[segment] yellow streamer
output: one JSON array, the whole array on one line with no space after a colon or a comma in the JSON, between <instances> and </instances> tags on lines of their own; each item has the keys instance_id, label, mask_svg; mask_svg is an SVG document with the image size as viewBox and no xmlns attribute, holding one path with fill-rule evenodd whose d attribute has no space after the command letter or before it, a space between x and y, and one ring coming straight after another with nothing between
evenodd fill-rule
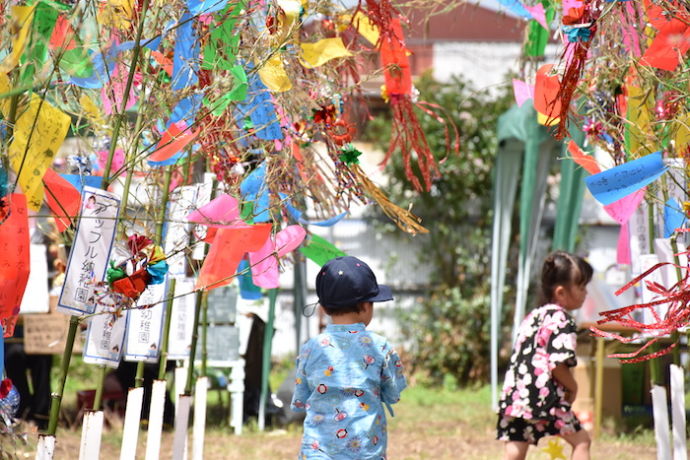
<instances>
[{"instance_id":1,"label":"yellow streamer","mask_svg":"<svg viewBox=\"0 0 690 460\"><path fill-rule=\"evenodd\" d=\"M87 119L92 125L95 128L100 131L104 131L108 132L110 131L107 126L103 118L100 110L91 98L86 94L82 94L79 101L82 108Z\"/></svg>"},{"instance_id":2,"label":"yellow streamer","mask_svg":"<svg viewBox=\"0 0 690 460\"><path fill-rule=\"evenodd\" d=\"M28 107L17 120L14 131L14 138L8 150L11 166L19 176L18 182L27 198L29 208L33 210L40 210L44 194L42 178L46 170L50 166L57 151L62 144L70 125L70 117L47 102L42 100L36 95L32 94Z\"/></svg>"},{"instance_id":3,"label":"yellow streamer","mask_svg":"<svg viewBox=\"0 0 690 460\"><path fill-rule=\"evenodd\" d=\"M346 26L352 23L352 26L370 43L375 46L378 42L380 33L378 28L362 11L357 11L357 13L353 16L349 14L344 14L340 16L341 30L344 30Z\"/></svg>"},{"instance_id":4,"label":"yellow streamer","mask_svg":"<svg viewBox=\"0 0 690 460\"><path fill-rule=\"evenodd\" d=\"M13 44L11 53L5 59L0 66L0 72L5 73L17 66L20 57L24 50L27 38L31 28L35 6L12 6L12 17L10 26L15 37Z\"/></svg>"},{"instance_id":5,"label":"yellow streamer","mask_svg":"<svg viewBox=\"0 0 690 460\"><path fill-rule=\"evenodd\" d=\"M287 73L284 68L282 60L279 54L275 54L257 71L263 83L273 92L284 92L289 90L292 88L292 84Z\"/></svg>"},{"instance_id":6,"label":"yellow streamer","mask_svg":"<svg viewBox=\"0 0 690 460\"><path fill-rule=\"evenodd\" d=\"M652 141L648 138L649 134L654 132L652 124L653 117L652 112L654 99L653 95L641 88L629 84L626 88L628 96L627 121L626 134L626 146L629 153L636 157L642 156L658 150Z\"/></svg>"},{"instance_id":7,"label":"yellow streamer","mask_svg":"<svg viewBox=\"0 0 690 460\"><path fill-rule=\"evenodd\" d=\"M347 57L352 55L344 45L340 37L321 39L314 43L301 43L303 65L308 68L318 67L333 59L343 57Z\"/></svg>"}]
</instances>

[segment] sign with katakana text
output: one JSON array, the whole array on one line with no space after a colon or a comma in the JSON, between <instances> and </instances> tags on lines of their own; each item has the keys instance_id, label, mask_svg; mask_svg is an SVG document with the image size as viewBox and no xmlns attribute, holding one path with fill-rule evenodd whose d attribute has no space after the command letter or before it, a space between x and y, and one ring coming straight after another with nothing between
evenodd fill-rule
<instances>
[{"instance_id":1,"label":"sign with katakana text","mask_svg":"<svg viewBox=\"0 0 690 460\"><path fill-rule=\"evenodd\" d=\"M79 222L73 245L71 249L63 288L58 303L58 311L66 314L75 315L91 314L95 312L96 301L94 293L95 284L103 280L105 275L115 233L120 204L120 199L114 194L85 185L83 191Z\"/></svg>"}]
</instances>

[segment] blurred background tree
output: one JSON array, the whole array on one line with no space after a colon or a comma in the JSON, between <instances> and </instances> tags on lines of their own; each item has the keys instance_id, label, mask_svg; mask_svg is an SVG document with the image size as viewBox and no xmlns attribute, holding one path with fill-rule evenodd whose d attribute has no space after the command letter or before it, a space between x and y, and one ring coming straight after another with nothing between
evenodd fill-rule
<instances>
[{"instance_id":1,"label":"blurred background tree","mask_svg":"<svg viewBox=\"0 0 690 460\"><path fill-rule=\"evenodd\" d=\"M430 147L440 164L441 177L433 183L432 191L416 193L406 177L400 155L393 154L386 168L389 183L385 190L393 201L402 207L412 204L412 211L420 217L429 234L418 236L420 249L418 255L420 262L432 266L432 280L428 294L420 305L407 312L402 319L403 332L412 340L413 370L425 372L433 383L441 384L450 380L461 385L487 382L489 369L490 261L492 214L492 172L497 148L496 131L498 117L513 103L512 94L505 89L499 91L475 90L457 76L445 83L436 81L427 73L415 82L420 100L443 107L450 122L457 126L460 134L460 154L452 153L445 158L446 136L443 124L418 110L418 116ZM364 137L385 151L390 140L390 113L381 113L368 123ZM384 219L378 219L383 230L403 235ZM512 297L509 292L505 301L508 306Z\"/></svg>"}]
</instances>

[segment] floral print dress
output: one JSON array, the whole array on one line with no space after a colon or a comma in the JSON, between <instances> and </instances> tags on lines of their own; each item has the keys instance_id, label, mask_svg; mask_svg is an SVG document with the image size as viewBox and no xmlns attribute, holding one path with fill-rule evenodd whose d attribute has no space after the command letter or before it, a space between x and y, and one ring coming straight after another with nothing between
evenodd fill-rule
<instances>
[{"instance_id":1,"label":"floral print dress","mask_svg":"<svg viewBox=\"0 0 690 460\"><path fill-rule=\"evenodd\" d=\"M573 319L563 307L553 304L547 304L532 311L521 324L505 380L499 406L498 438L505 440L523 440L535 443L542 436L548 434L563 434L580 430L579 422L572 412L570 404L565 399L565 389L552 376L553 369L561 363L571 367L576 366L576 327ZM520 429L528 431L524 435L525 439L514 438L515 428L508 425L515 419L520 419Z\"/></svg>"},{"instance_id":2,"label":"floral print dress","mask_svg":"<svg viewBox=\"0 0 690 460\"><path fill-rule=\"evenodd\" d=\"M364 323L347 325L328 325L325 332L303 344L297 360L296 385L291 407L296 411L307 411L299 459L370 460L385 460L387 442L385 406L399 401L401 391L407 386L400 358L383 337L365 330Z\"/></svg>"}]
</instances>

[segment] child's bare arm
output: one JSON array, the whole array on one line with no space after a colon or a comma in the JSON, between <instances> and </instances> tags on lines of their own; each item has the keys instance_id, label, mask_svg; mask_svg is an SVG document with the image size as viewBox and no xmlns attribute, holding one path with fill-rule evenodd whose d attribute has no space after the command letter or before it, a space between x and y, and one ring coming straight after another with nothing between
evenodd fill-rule
<instances>
[{"instance_id":1,"label":"child's bare arm","mask_svg":"<svg viewBox=\"0 0 690 460\"><path fill-rule=\"evenodd\" d=\"M566 390L568 394L566 398L569 402L573 402L577 393L578 388L577 384L569 367L562 363L558 363L552 372L552 375L557 382L563 386Z\"/></svg>"}]
</instances>

